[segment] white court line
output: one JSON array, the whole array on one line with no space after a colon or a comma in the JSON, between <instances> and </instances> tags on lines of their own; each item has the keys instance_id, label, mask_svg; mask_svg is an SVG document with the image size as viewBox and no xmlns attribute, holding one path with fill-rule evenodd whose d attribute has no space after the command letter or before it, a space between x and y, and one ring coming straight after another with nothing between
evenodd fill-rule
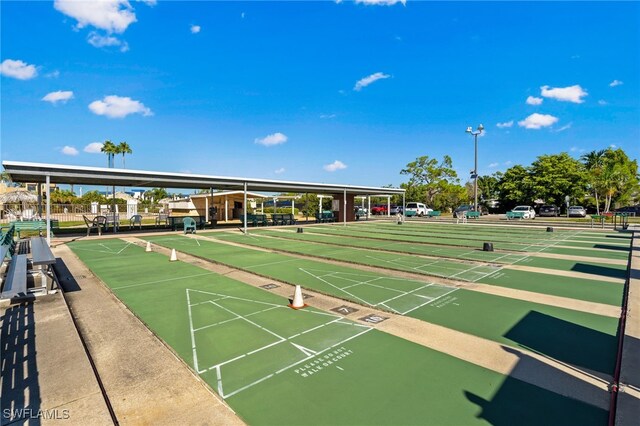
<instances>
[{"instance_id":1,"label":"white court line","mask_svg":"<svg viewBox=\"0 0 640 426\"><path fill-rule=\"evenodd\" d=\"M298 260L300 259L289 259L287 260L279 261L261 264L243 267L248 269L253 268L255 268L265 266L269 266L277 264L285 263L289 262L293 262Z\"/></svg>"},{"instance_id":2,"label":"white court line","mask_svg":"<svg viewBox=\"0 0 640 426\"><path fill-rule=\"evenodd\" d=\"M405 315L423 306L430 304L447 295L459 289L455 288L450 291L428 301L420 305L410 309L402 313L402 315Z\"/></svg>"},{"instance_id":3,"label":"white court line","mask_svg":"<svg viewBox=\"0 0 640 426\"><path fill-rule=\"evenodd\" d=\"M113 287L112 290L126 289L129 288L141 286L150 285L168 282L173 281L177 281L189 278L193 278L202 276L213 275L217 275L217 272L208 272L204 273L185 276L181 276L177 277L154 281L150 282L145 282L137 284L128 285L117 287Z\"/></svg>"},{"instance_id":4,"label":"white court line","mask_svg":"<svg viewBox=\"0 0 640 426\"><path fill-rule=\"evenodd\" d=\"M303 269L304 268L299 268L300 270L325 283L338 290L342 291L347 294L361 301L366 304L371 306L371 303L370 303L363 299L351 293L340 288L321 278L316 276L313 274Z\"/></svg>"},{"instance_id":5,"label":"white court line","mask_svg":"<svg viewBox=\"0 0 640 426\"><path fill-rule=\"evenodd\" d=\"M290 369L294 367L326 352L332 349L337 346L341 345L368 332L374 329L370 328L363 331L342 341L335 344L323 350L318 352L314 355L306 357L301 360L287 366L269 375L255 381L245 386L234 391L227 395L220 395L225 399L229 398L241 392L266 380L274 376Z\"/></svg>"},{"instance_id":6,"label":"white court line","mask_svg":"<svg viewBox=\"0 0 640 426\"><path fill-rule=\"evenodd\" d=\"M190 290L186 289L187 302L188 306L188 311L190 330L192 345L192 350L194 366L195 371L199 371L198 364L197 352L196 350L195 335L193 327L193 323L192 316L190 298L189 291Z\"/></svg>"},{"instance_id":7,"label":"white court line","mask_svg":"<svg viewBox=\"0 0 640 426\"><path fill-rule=\"evenodd\" d=\"M127 248L134 243L128 242L127 243L121 250L116 253L116 254L120 254Z\"/></svg>"},{"instance_id":8,"label":"white court line","mask_svg":"<svg viewBox=\"0 0 640 426\"><path fill-rule=\"evenodd\" d=\"M383 301L378 304L386 304L386 303L396 299L404 296L409 295L419 290L423 289L432 285L433 284L428 284L416 289L409 292L405 292L405 293Z\"/></svg>"},{"instance_id":9,"label":"white court line","mask_svg":"<svg viewBox=\"0 0 640 426\"><path fill-rule=\"evenodd\" d=\"M215 323L200 327L194 330L195 332L212 327L228 323L233 321L237 321L239 318L236 317ZM281 308L285 309L284 305L283 307L272 307L245 315L247 317L255 315L275 309ZM214 301L209 301L205 303L211 303ZM226 298L220 298L222 299L217 299L219 300L223 300Z\"/></svg>"},{"instance_id":10,"label":"white court line","mask_svg":"<svg viewBox=\"0 0 640 426\"><path fill-rule=\"evenodd\" d=\"M222 306L215 302L211 303L230 313L237 316L241 319L255 326L280 339L286 339L282 336L281 336L274 332L250 320L245 317L238 314L229 309Z\"/></svg>"},{"instance_id":11,"label":"white court line","mask_svg":"<svg viewBox=\"0 0 640 426\"><path fill-rule=\"evenodd\" d=\"M109 247L107 246L103 243L101 243L97 244L103 247L110 252L113 253L113 250Z\"/></svg>"}]
</instances>

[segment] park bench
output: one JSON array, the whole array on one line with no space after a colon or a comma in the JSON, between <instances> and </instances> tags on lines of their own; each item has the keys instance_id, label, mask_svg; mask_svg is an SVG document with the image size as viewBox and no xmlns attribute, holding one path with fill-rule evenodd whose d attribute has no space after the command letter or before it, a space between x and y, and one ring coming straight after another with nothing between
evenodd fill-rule
<instances>
[{"instance_id":1,"label":"park bench","mask_svg":"<svg viewBox=\"0 0 640 426\"><path fill-rule=\"evenodd\" d=\"M297 221L295 218L294 214L284 214L284 220L287 225L294 225L298 222Z\"/></svg>"},{"instance_id":2,"label":"park bench","mask_svg":"<svg viewBox=\"0 0 640 426\"><path fill-rule=\"evenodd\" d=\"M440 217L441 215L441 211L437 210L435 210L427 213L427 217L429 218Z\"/></svg>"},{"instance_id":3,"label":"park bench","mask_svg":"<svg viewBox=\"0 0 640 426\"><path fill-rule=\"evenodd\" d=\"M273 214L271 215L272 225L276 226L280 225L284 225L285 223L284 215L282 214Z\"/></svg>"},{"instance_id":4,"label":"park bench","mask_svg":"<svg viewBox=\"0 0 640 426\"><path fill-rule=\"evenodd\" d=\"M417 212L413 210L409 210L411 211L407 211L403 214L407 217L412 217L417 215Z\"/></svg>"},{"instance_id":5,"label":"park bench","mask_svg":"<svg viewBox=\"0 0 640 426\"><path fill-rule=\"evenodd\" d=\"M254 214L254 221L256 226L267 226L268 224L267 214Z\"/></svg>"},{"instance_id":6,"label":"park bench","mask_svg":"<svg viewBox=\"0 0 640 426\"><path fill-rule=\"evenodd\" d=\"M56 263L56 259L49 246L46 239L42 237L31 237L30 242L31 257L32 265L39 268L39 272L41 277L41 289L46 291L47 287L47 279L48 273L52 267Z\"/></svg>"},{"instance_id":7,"label":"park bench","mask_svg":"<svg viewBox=\"0 0 640 426\"><path fill-rule=\"evenodd\" d=\"M506 216L507 220L519 219L521 220L524 218L525 212L518 212L510 211L506 213Z\"/></svg>"},{"instance_id":8,"label":"park bench","mask_svg":"<svg viewBox=\"0 0 640 426\"><path fill-rule=\"evenodd\" d=\"M251 214L247 214L246 217L246 226L257 226L257 221L255 215ZM241 226L244 227L245 223L244 222L244 215L240 215L239 219L240 221Z\"/></svg>"},{"instance_id":9,"label":"park bench","mask_svg":"<svg viewBox=\"0 0 640 426\"><path fill-rule=\"evenodd\" d=\"M480 217L480 212L478 211L468 211L466 212L466 216L469 220L471 218L475 219L479 219Z\"/></svg>"},{"instance_id":10,"label":"park bench","mask_svg":"<svg viewBox=\"0 0 640 426\"><path fill-rule=\"evenodd\" d=\"M335 220L334 216L332 211L323 211L317 214L316 215L316 223L325 223L334 222Z\"/></svg>"},{"instance_id":11,"label":"park bench","mask_svg":"<svg viewBox=\"0 0 640 426\"><path fill-rule=\"evenodd\" d=\"M21 232L26 231L31 231L38 232L39 235L44 231L46 231L46 220L31 220L29 221L13 221L10 225L15 227L15 231L18 237L21 238ZM59 221L56 219L51 219L51 228L52 232L59 229Z\"/></svg>"}]
</instances>

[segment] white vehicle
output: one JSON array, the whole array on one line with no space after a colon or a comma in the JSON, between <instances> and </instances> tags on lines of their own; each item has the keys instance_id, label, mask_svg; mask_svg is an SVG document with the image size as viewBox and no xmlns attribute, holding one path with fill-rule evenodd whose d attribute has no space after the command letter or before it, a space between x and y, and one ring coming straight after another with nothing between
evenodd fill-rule
<instances>
[{"instance_id":1,"label":"white vehicle","mask_svg":"<svg viewBox=\"0 0 640 426\"><path fill-rule=\"evenodd\" d=\"M411 203L407 203L406 208L405 215L408 216L423 216L434 210L427 208L425 204L413 202L409 202Z\"/></svg>"},{"instance_id":2,"label":"white vehicle","mask_svg":"<svg viewBox=\"0 0 640 426\"><path fill-rule=\"evenodd\" d=\"M534 207L529 206L521 205L523 206L516 206L513 210L512 208L512 212L522 212L524 213L523 218L526 219L534 219L536 214L533 208Z\"/></svg>"}]
</instances>

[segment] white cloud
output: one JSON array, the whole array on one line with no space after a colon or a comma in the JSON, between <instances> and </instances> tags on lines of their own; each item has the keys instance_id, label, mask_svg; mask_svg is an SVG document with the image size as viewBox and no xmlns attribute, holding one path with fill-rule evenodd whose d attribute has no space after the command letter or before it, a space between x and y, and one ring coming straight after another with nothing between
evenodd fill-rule
<instances>
[{"instance_id":1,"label":"white cloud","mask_svg":"<svg viewBox=\"0 0 640 426\"><path fill-rule=\"evenodd\" d=\"M574 146L570 148L570 152L575 153L581 153L585 152L585 149L576 147L577 146Z\"/></svg>"},{"instance_id":2,"label":"white cloud","mask_svg":"<svg viewBox=\"0 0 640 426\"><path fill-rule=\"evenodd\" d=\"M106 31L109 33L122 33L127 29L129 25L137 21L134 11L128 0L111 0L89 1L65 0L55 0L54 5L55 9L68 16L77 20L77 28L83 28L87 26L92 26Z\"/></svg>"},{"instance_id":3,"label":"white cloud","mask_svg":"<svg viewBox=\"0 0 640 426\"><path fill-rule=\"evenodd\" d=\"M44 77L49 78L58 78L60 76L60 72L57 70L56 70L44 75Z\"/></svg>"},{"instance_id":4,"label":"white cloud","mask_svg":"<svg viewBox=\"0 0 640 426\"><path fill-rule=\"evenodd\" d=\"M347 169L346 168L348 167L344 163L338 160L335 160L334 162L323 166L323 169L329 172L333 172L337 170Z\"/></svg>"},{"instance_id":5,"label":"white cloud","mask_svg":"<svg viewBox=\"0 0 640 426\"><path fill-rule=\"evenodd\" d=\"M320 117L322 119L331 119L336 117L336 114L321 114Z\"/></svg>"},{"instance_id":6,"label":"white cloud","mask_svg":"<svg viewBox=\"0 0 640 426\"><path fill-rule=\"evenodd\" d=\"M614 79L609 85L610 87L614 87L625 84L623 82L616 79Z\"/></svg>"},{"instance_id":7,"label":"white cloud","mask_svg":"<svg viewBox=\"0 0 640 426\"><path fill-rule=\"evenodd\" d=\"M103 143L99 142L94 142L89 144L84 147L83 151L87 153L97 154L101 154L101 148L103 147Z\"/></svg>"},{"instance_id":8,"label":"white cloud","mask_svg":"<svg viewBox=\"0 0 640 426\"><path fill-rule=\"evenodd\" d=\"M94 31L93 31L88 34L87 38L87 42L93 46L98 48L107 47L119 47L121 52L125 52L129 50L128 43L113 36L104 36Z\"/></svg>"},{"instance_id":9,"label":"white cloud","mask_svg":"<svg viewBox=\"0 0 640 426\"><path fill-rule=\"evenodd\" d=\"M499 128L509 128L513 126L514 122L515 121L511 120L507 122L498 123L495 125Z\"/></svg>"},{"instance_id":10,"label":"white cloud","mask_svg":"<svg viewBox=\"0 0 640 426\"><path fill-rule=\"evenodd\" d=\"M507 166L511 165L513 163L511 162L513 161L509 160L505 162L504 165Z\"/></svg>"},{"instance_id":11,"label":"white cloud","mask_svg":"<svg viewBox=\"0 0 640 426\"><path fill-rule=\"evenodd\" d=\"M133 100L129 97L123 97L112 95L103 97L103 100L97 100L89 104L89 109L94 113L98 115L104 115L110 118L123 118L130 114L141 114L144 116L150 116L154 113L142 103L138 101Z\"/></svg>"},{"instance_id":12,"label":"white cloud","mask_svg":"<svg viewBox=\"0 0 640 426\"><path fill-rule=\"evenodd\" d=\"M30 65L20 60L5 59L0 65L0 74L10 77L22 80L27 80L33 78L37 76L37 71L35 65Z\"/></svg>"},{"instance_id":13,"label":"white cloud","mask_svg":"<svg viewBox=\"0 0 640 426\"><path fill-rule=\"evenodd\" d=\"M190 28L190 30L192 34L196 34L200 32L201 30L201 26L197 25L192 25Z\"/></svg>"},{"instance_id":14,"label":"white cloud","mask_svg":"<svg viewBox=\"0 0 640 426\"><path fill-rule=\"evenodd\" d=\"M494 163L490 163L488 167L489 168L494 168L499 166L499 163L495 162Z\"/></svg>"},{"instance_id":15,"label":"white cloud","mask_svg":"<svg viewBox=\"0 0 640 426\"><path fill-rule=\"evenodd\" d=\"M576 103L582 103L585 101L581 98L588 95L588 93L578 85L571 86L563 88L551 88L545 85L541 87L541 94L543 97L552 98L561 101L566 101Z\"/></svg>"},{"instance_id":16,"label":"white cloud","mask_svg":"<svg viewBox=\"0 0 640 426\"><path fill-rule=\"evenodd\" d=\"M406 0L355 0L355 3L358 4L373 5L390 6L399 3L406 5Z\"/></svg>"},{"instance_id":17,"label":"white cloud","mask_svg":"<svg viewBox=\"0 0 640 426\"><path fill-rule=\"evenodd\" d=\"M288 139L288 137L282 133L278 132L268 135L263 138L255 138L254 143L266 146L268 147L285 143Z\"/></svg>"},{"instance_id":18,"label":"white cloud","mask_svg":"<svg viewBox=\"0 0 640 426\"><path fill-rule=\"evenodd\" d=\"M276 170L273 172L276 174L281 174L285 172L285 168L280 168Z\"/></svg>"},{"instance_id":19,"label":"white cloud","mask_svg":"<svg viewBox=\"0 0 640 426\"><path fill-rule=\"evenodd\" d=\"M610 147L611 148L615 149L616 147L617 149L617 145L613 144L611 144Z\"/></svg>"},{"instance_id":20,"label":"white cloud","mask_svg":"<svg viewBox=\"0 0 640 426\"><path fill-rule=\"evenodd\" d=\"M543 99L538 97L528 96L526 100L526 103L530 105L539 105L543 103Z\"/></svg>"},{"instance_id":21,"label":"white cloud","mask_svg":"<svg viewBox=\"0 0 640 426\"><path fill-rule=\"evenodd\" d=\"M66 103L68 100L73 98L73 91L57 91L49 93L42 98L43 101L52 102L50 103L55 104L58 102Z\"/></svg>"},{"instance_id":22,"label":"white cloud","mask_svg":"<svg viewBox=\"0 0 640 426\"><path fill-rule=\"evenodd\" d=\"M61 150L62 153L66 155L75 156L79 154L79 152L75 147L69 146L64 146Z\"/></svg>"},{"instance_id":23,"label":"white cloud","mask_svg":"<svg viewBox=\"0 0 640 426\"><path fill-rule=\"evenodd\" d=\"M598 104L602 106L607 105L608 105L608 102L604 100L600 99L602 100L598 100Z\"/></svg>"},{"instance_id":24,"label":"white cloud","mask_svg":"<svg viewBox=\"0 0 640 426\"><path fill-rule=\"evenodd\" d=\"M390 77L390 75L385 74L381 72L377 72L377 73L372 74L357 81L353 89L353 90L358 91L359 91L363 88L381 79L385 79Z\"/></svg>"},{"instance_id":25,"label":"white cloud","mask_svg":"<svg viewBox=\"0 0 640 426\"><path fill-rule=\"evenodd\" d=\"M524 127L528 129L539 129L543 127L547 127L552 125L556 123L559 119L551 115L545 114L533 113L523 120L518 122L518 126Z\"/></svg>"}]
</instances>

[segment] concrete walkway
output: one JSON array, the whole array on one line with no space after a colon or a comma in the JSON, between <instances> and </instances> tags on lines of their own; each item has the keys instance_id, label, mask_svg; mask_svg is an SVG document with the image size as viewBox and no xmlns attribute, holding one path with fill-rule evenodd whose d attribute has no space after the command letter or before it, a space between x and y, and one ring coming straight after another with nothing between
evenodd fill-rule
<instances>
[{"instance_id":1,"label":"concrete walkway","mask_svg":"<svg viewBox=\"0 0 640 426\"><path fill-rule=\"evenodd\" d=\"M40 297L36 301L1 308L1 334L2 368L0 380L1 398L1 425L43 424L86 425L114 425L96 378L61 293Z\"/></svg>"},{"instance_id":2,"label":"concrete walkway","mask_svg":"<svg viewBox=\"0 0 640 426\"><path fill-rule=\"evenodd\" d=\"M67 289L67 299L85 339L116 416L120 424L151 425L173 424L196 425L202 424L239 425L243 423L228 406L167 347L100 282L65 244L54 249L54 253L61 259L59 278ZM88 420L83 424L93 424Z\"/></svg>"},{"instance_id":3,"label":"concrete walkway","mask_svg":"<svg viewBox=\"0 0 640 426\"><path fill-rule=\"evenodd\" d=\"M636 232L633 239L628 300L626 324L623 346L620 381L619 391L617 396L616 425L623 426L640 424L640 238Z\"/></svg>"}]
</instances>

